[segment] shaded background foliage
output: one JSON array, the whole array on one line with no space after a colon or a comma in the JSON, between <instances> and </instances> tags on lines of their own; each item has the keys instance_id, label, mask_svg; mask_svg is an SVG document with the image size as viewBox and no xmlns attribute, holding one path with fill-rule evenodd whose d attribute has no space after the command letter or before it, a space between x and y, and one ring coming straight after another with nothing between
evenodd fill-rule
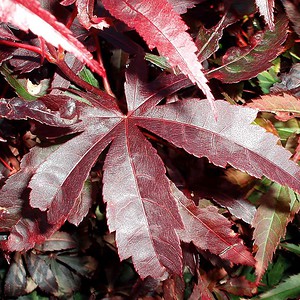
<instances>
[{"instance_id":1,"label":"shaded background foliage","mask_svg":"<svg viewBox=\"0 0 300 300\"><path fill-rule=\"evenodd\" d=\"M0 221L2 297L16 299L195 299L297 299L299 295L299 203L300 179L298 163L300 154L299 137L299 2L295 0L219 1L191 0L149 1L89 1L85 0L43 1L27 0L2 0L1 5L0 51L1 93L0 113L1 163Z\"/></svg>"}]
</instances>

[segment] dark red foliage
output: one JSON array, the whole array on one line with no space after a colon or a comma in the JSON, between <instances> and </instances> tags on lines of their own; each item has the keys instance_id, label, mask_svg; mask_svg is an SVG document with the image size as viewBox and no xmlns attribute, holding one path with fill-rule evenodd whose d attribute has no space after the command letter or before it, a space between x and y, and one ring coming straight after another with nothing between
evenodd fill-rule
<instances>
[{"instance_id":1,"label":"dark red foliage","mask_svg":"<svg viewBox=\"0 0 300 300\"><path fill-rule=\"evenodd\" d=\"M215 100L223 89L210 89L208 79L214 78L214 85L241 82L254 77L271 66L271 62L283 51L288 31L288 20L282 11L273 17L274 1L257 0L256 4L267 25L249 34L243 48L239 44L219 50L225 32L233 23L242 22L237 10L238 1L225 1L219 9L220 14L210 29L195 22L196 34L191 35L182 15L199 8L207 1L165 0L104 0L100 1L82 0L41 3L36 0L2 0L0 4L0 20L5 23L0 26L0 71L19 97L13 96L11 89L4 90L0 103L0 117L8 122L27 121L26 127L13 134L1 134L1 143L5 143L6 150L0 153L1 161L12 173L0 178L4 182L0 194L0 230L2 234L1 248L7 253L16 252L6 280L5 294L15 297L25 294L29 276L41 290L56 297L73 294L81 276L87 276L93 269L93 260L87 255L85 267L78 267L78 260L63 256L65 251L75 251L79 246L69 234L58 230L63 226L79 226L89 219L92 224L100 219L99 212L102 208L110 232L116 234L110 248L116 247L121 260L130 259L140 278L132 293L138 294L146 285L148 279L156 288L161 280L165 280L161 288L167 299L182 298L185 290L183 275L187 269L198 279L190 299L213 299L213 292L222 297L228 293L250 297L256 293L257 283L250 282L243 276L234 276L222 284L217 283L226 276L218 269L218 280L200 273L197 257L201 255L213 265L219 264L229 277L235 264L257 267L256 273L260 280L277 246L268 246L266 256L251 248L251 237L244 240L243 233L253 225L257 246L263 245L269 236L258 237L257 228L264 233L263 204L257 209L247 198L258 178L267 177L283 195L269 202L286 201L287 194L294 201L300 189L300 167L291 159L291 153L279 144L277 137L254 123L260 111L277 112L280 105L268 98L257 100L248 106L232 105L226 100ZM188 163L188 156L212 164L216 170L227 169L221 174L200 173L189 178L190 165L182 166L182 161ZM286 225L298 210L296 203L282 218L286 221L276 239L277 245L285 230ZM282 110L291 109L293 119L299 115L278 95ZM66 17L56 15L53 4L65 6ZM28 85L47 86L39 95L28 89ZM30 145L21 139L29 131L33 135ZM94 182L99 182L100 193L94 198ZM147 65L143 56L150 51L154 54ZM68 285L64 286L60 273L70 280ZM56 255L46 260L45 255L50 252ZM12 167L11 156L15 158L17 167ZM90 247L82 245L82 253ZM239 172L230 176L230 169ZM18 278L18 285L11 284Z\"/></svg>"}]
</instances>

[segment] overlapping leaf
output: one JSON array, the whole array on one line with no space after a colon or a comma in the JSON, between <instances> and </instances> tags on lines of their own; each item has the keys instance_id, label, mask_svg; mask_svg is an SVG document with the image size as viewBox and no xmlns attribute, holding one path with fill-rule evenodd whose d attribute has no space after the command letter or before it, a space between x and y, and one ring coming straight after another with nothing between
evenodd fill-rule
<instances>
[{"instance_id":1,"label":"overlapping leaf","mask_svg":"<svg viewBox=\"0 0 300 300\"><path fill-rule=\"evenodd\" d=\"M26 31L30 30L38 36L41 37L54 46L58 47L60 46L67 51L72 53L81 61L88 65L92 70L96 72L101 76L105 76L105 70L100 66L98 62L94 60L92 54L73 36L71 31L61 23L58 22L55 17L46 10L42 9L39 2L36 0L29 0L25 1L19 0L0 0L0 21L10 23L19 28Z\"/></svg>"},{"instance_id":2,"label":"overlapping leaf","mask_svg":"<svg viewBox=\"0 0 300 300\"><path fill-rule=\"evenodd\" d=\"M175 185L172 185L172 192L178 202L180 214L182 216L185 229L179 231L179 235L182 241L188 243L192 242L199 248L203 250L208 250L224 259L228 259L230 262L250 265L254 265L254 259L237 235L231 228L231 223L224 217L218 213L217 208L212 206L205 208L200 208L195 205L193 201L188 199L177 189Z\"/></svg>"},{"instance_id":3,"label":"overlapping leaf","mask_svg":"<svg viewBox=\"0 0 300 300\"><path fill-rule=\"evenodd\" d=\"M230 83L238 82L244 80L254 77L271 66L271 61L279 55L283 49L281 45L283 44L287 37L287 24L288 26L287 18L282 14L277 17L274 31L268 30L264 32L259 32L251 38L249 46L243 48L235 47L229 48L223 57L221 66L211 70L207 74L208 78L217 78L223 82Z\"/></svg>"},{"instance_id":4,"label":"overlapping leaf","mask_svg":"<svg viewBox=\"0 0 300 300\"><path fill-rule=\"evenodd\" d=\"M273 0L256 0L256 4L258 8L260 13L264 18L270 29L273 30L275 25L274 24L274 19L273 10L275 5L275 1Z\"/></svg>"},{"instance_id":5,"label":"overlapping leaf","mask_svg":"<svg viewBox=\"0 0 300 300\"><path fill-rule=\"evenodd\" d=\"M149 110L141 116L138 116L139 110L134 113L138 125L151 131L190 153L198 157L206 156L214 164L220 166L225 167L228 163L236 168L246 172L253 176L258 177L264 175L273 180L283 185L286 185L298 191L300 190L300 170L298 166L288 158L292 155L277 144L277 139L274 135L267 133L260 127L253 125L249 125L255 118L257 112L254 110L230 105L224 101L216 101L217 112L222 112L222 118L216 122L210 112L210 104L205 100L191 99L186 102L178 102L164 106L158 106Z\"/></svg>"},{"instance_id":6,"label":"overlapping leaf","mask_svg":"<svg viewBox=\"0 0 300 300\"><path fill-rule=\"evenodd\" d=\"M250 103L246 106L259 109L260 111L264 111L271 112L276 114L277 119L284 121L286 121L292 118L300 116L300 102L299 98L293 96L288 94L281 95L265 95L260 98L262 99L255 99Z\"/></svg>"},{"instance_id":7,"label":"overlapping leaf","mask_svg":"<svg viewBox=\"0 0 300 300\"><path fill-rule=\"evenodd\" d=\"M49 226L58 226L67 220L74 220L70 213L76 204L76 210L82 208L79 196L91 168L102 151L110 144L105 162L103 195L107 205L108 224L111 231L116 231L116 240L120 257L124 259L130 256L141 277L151 276L157 278L164 278L167 272L180 274L182 270L182 256L178 234L185 241L193 241L202 249L206 249L236 263L253 264L253 259L241 242L229 228L229 223L213 209L200 210L193 204L189 203L179 206L171 191L162 161L137 126L145 128L177 146L198 157L206 156L216 165L225 167L228 163L259 178L263 175L299 191L300 181L300 168L290 160L290 153L277 145L277 138L259 127L251 124L255 118L257 111L253 109L229 105L226 101L216 101L216 108L220 118L215 120L208 100L191 99L163 105L157 105L164 97L190 85L189 81L180 76L168 75L160 77L150 83L146 83L143 75L142 64L128 68L125 88L128 110L126 115L120 112L113 98L104 95L100 97L92 94L78 91L78 95L87 99L93 106L78 104L77 109L81 122L77 125L83 132L65 143L39 163L28 178L30 190L30 205L44 212ZM24 241L21 247L28 247L31 236L29 227L24 233L19 233ZM204 227L202 239L190 228L193 222ZM53 106L59 106L60 101L59 96L53 95L50 102L55 99ZM212 239L217 240L221 246L209 244ZM226 229L219 231L221 221ZM87 212L85 208L83 213L79 214L81 219ZM10 235L11 242L15 239L14 235ZM7 188L6 197L11 197ZM27 173L24 169L19 174ZM40 239L46 238L41 235Z\"/></svg>"},{"instance_id":8,"label":"overlapping leaf","mask_svg":"<svg viewBox=\"0 0 300 300\"><path fill-rule=\"evenodd\" d=\"M256 265L257 282L259 282L273 256L281 238L285 235L286 227L290 219L291 210L291 206L294 202L298 202L296 194L288 188L283 187L276 183L272 183L270 190L261 198L261 204L258 209L252 224L255 229L253 235L255 242L255 244L258 248L257 252L255 256L257 262Z\"/></svg>"},{"instance_id":9,"label":"overlapping leaf","mask_svg":"<svg viewBox=\"0 0 300 300\"><path fill-rule=\"evenodd\" d=\"M24 100L20 98L15 98L11 99L0 99L0 117L12 120L28 119L32 119L49 126L64 127L68 127L76 123L78 119L74 110L75 108L75 104L73 100L69 99L69 105L67 105L63 108L69 110L65 112L65 116L69 116L69 118L63 118L60 112L56 111L51 111L43 102L39 101L29 102Z\"/></svg>"},{"instance_id":10,"label":"overlapping leaf","mask_svg":"<svg viewBox=\"0 0 300 300\"><path fill-rule=\"evenodd\" d=\"M195 43L198 48L199 52L198 53L198 58L200 62L202 62L207 59L214 53L218 50L219 46L219 42L222 37L224 29L236 21L236 16L232 15L230 11L226 11L226 12L222 18L218 23L218 24L208 30L202 26L200 27Z\"/></svg>"},{"instance_id":11,"label":"overlapping leaf","mask_svg":"<svg viewBox=\"0 0 300 300\"><path fill-rule=\"evenodd\" d=\"M178 14L173 9L167 0L154 1L136 0L128 2L124 0L120 1L103 0L102 2L106 9L117 18L123 21L138 32L146 41L150 49L157 48L161 55L167 57L172 67L178 67L183 73L189 77L192 82L197 84L206 95L208 99L212 101L213 97L207 84L207 80L201 71L202 66L199 62L195 53L197 49L194 43L189 35L186 31L187 27Z\"/></svg>"}]
</instances>

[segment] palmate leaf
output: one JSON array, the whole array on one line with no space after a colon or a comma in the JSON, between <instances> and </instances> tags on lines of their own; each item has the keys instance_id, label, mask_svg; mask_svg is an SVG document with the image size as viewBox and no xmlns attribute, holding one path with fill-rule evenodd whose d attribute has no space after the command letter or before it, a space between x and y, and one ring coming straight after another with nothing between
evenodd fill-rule
<instances>
[{"instance_id":1,"label":"palmate leaf","mask_svg":"<svg viewBox=\"0 0 300 300\"><path fill-rule=\"evenodd\" d=\"M281 45L283 44L287 37L288 20L284 14L282 14L277 16L274 31L267 30L264 32L258 32L250 39L250 45L243 48L234 47L229 48L223 57L221 66L211 70L206 73L208 78L216 78L226 83L232 83L239 82L242 80L246 80L254 77L261 72L267 69L272 65L271 61L275 59L281 52L283 48Z\"/></svg>"},{"instance_id":2,"label":"palmate leaf","mask_svg":"<svg viewBox=\"0 0 300 300\"><path fill-rule=\"evenodd\" d=\"M253 220L254 234L253 232L254 243L258 248L257 252L255 256L256 261L256 266L257 282L259 282L263 275L281 239L285 233L287 224L290 220L291 211L293 211L294 204L298 202L296 194L291 190L276 183L273 183L267 193L262 196L261 203Z\"/></svg>"},{"instance_id":3,"label":"palmate leaf","mask_svg":"<svg viewBox=\"0 0 300 300\"><path fill-rule=\"evenodd\" d=\"M81 61L88 65L92 70L96 72L101 76L106 76L105 71L95 59L94 61L92 54L74 37L69 29L61 23L57 21L55 17L50 13L42 8L41 7L39 1L35 0L0 0L0 20L3 22L10 23L25 31L31 30L35 34L54 46L56 47L60 47L70 52Z\"/></svg>"},{"instance_id":4,"label":"palmate leaf","mask_svg":"<svg viewBox=\"0 0 300 300\"><path fill-rule=\"evenodd\" d=\"M280 183L299 191L300 183L300 169L295 163L289 160L291 154L277 144L277 138L256 125L251 125L257 114L256 110L230 105L226 102L220 100L215 103L220 119L214 119L209 100L190 99L168 104L159 104L164 97L190 85L190 81L181 76L167 75L159 77L150 83L138 76L144 72L133 65L127 70L125 92L129 112L125 114L120 112L113 98L104 95L100 97L91 93L77 92L95 106L77 104L78 117L80 122L76 125L82 132L60 146L40 162L29 178L30 198L30 205L46 214L49 226L58 226L67 220L72 220L70 213L75 205L80 210L80 193L91 168L102 151L110 144L104 165L104 177L103 197L107 204L108 223L110 231L116 231L116 241L121 259L130 256L141 277L165 278L166 272L182 274L182 255L180 245L180 235L185 240L191 240L197 244L198 239L189 227L191 223L178 207L178 202L171 191L162 161L138 127L143 127L179 147L198 157L206 156L216 165L225 167L228 163L257 177L264 175ZM206 249L236 263L254 264L250 254L232 231L228 229L229 224L212 209L204 212L212 216L215 221L209 224L211 229L206 231L208 237L199 247ZM28 228L21 237L24 241L19 248L29 245L24 243L31 238L36 242L37 238ZM219 241L222 232L223 242L220 246L208 244L211 237ZM52 95L51 100L58 105L63 102L60 97ZM201 212L195 206L189 210L197 217ZM8 250L13 249L14 234L11 236ZM225 229L219 234L219 222L223 222ZM39 235L40 241L44 239L46 235ZM240 249L241 255L232 255ZM8 190L5 197L11 197ZM27 171L22 168L19 174ZM184 232L183 223L187 226ZM228 242L224 242L226 234ZM142 69L143 65L137 64ZM87 213L87 209L81 216Z\"/></svg>"},{"instance_id":5,"label":"palmate leaf","mask_svg":"<svg viewBox=\"0 0 300 300\"><path fill-rule=\"evenodd\" d=\"M163 278L166 269L178 274L182 268L180 242L175 230L183 228L176 204L171 194L163 163L157 155L155 150L138 129L132 124L125 122L122 132L118 133L111 146L104 165L103 189L104 199L107 203L107 210L108 224L111 231L116 231L116 239L121 260L132 256L133 262L139 274L143 278L150 276L158 278ZM124 185L125 189L119 189L119 185ZM140 250L147 249L147 254ZM159 231L158 222L160 228L164 229Z\"/></svg>"},{"instance_id":6,"label":"palmate leaf","mask_svg":"<svg viewBox=\"0 0 300 300\"><path fill-rule=\"evenodd\" d=\"M157 48L161 55L167 58L172 67L179 67L183 74L187 75L192 82L197 84L211 102L214 99L207 84L207 80L203 74L202 70L202 66L199 62L195 53L197 49L189 34L186 32L187 27L181 18L173 9L167 0L152 0L154 1L138 0L129 1L121 0L103 0L102 2L106 9L108 9L113 16L123 21L138 32L144 39L147 43L150 49Z\"/></svg>"}]
</instances>

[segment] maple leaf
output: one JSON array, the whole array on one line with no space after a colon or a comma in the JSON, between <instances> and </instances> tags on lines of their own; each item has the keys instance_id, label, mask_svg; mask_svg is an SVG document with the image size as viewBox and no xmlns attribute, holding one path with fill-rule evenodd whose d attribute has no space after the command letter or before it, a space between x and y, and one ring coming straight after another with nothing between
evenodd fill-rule
<instances>
[{"instance_id":1,"label":"maple leaf","mask_svg":"<svg viewBox=\"0 0 300 300\"><path fill-rule=\"evenodd\" d=\"M283 49L282 45L287 37L288 20L285 15L282 14L277 16L274 31L267 30L264 32L258 32L252 37L251 37L249 46L241 48L237 47L233 47L229 48L223 57L221 66L211 70L206 73L208 78L216 78L227 83L233 83L252 78L261 72L267 69L272 65L271 61L279 55Z\"/></svg>"},{"instance_id":2,"label":"maple leaf","mask_svg":"<svg viewBox=\"0 0 300 300\"><path fill-rule=\"evenodd\" d=\"M293 96L285 93L282 95L265 95L260 98L262 99L256 99L252 100L252 102L247 104L248 107L256 108L260 110L260 111L264 111L271 112L276 114L276 118L282 121L286 121L292 118L300 116L300 102L299 98Z\"/></svg>"},{"instance_id":3,"label":"maple leaf","mask_svg":"<svg viewBox=\"0 0 300 300\"><path fill-rule=\"evenodd\" d=\"M208 30L203 26L200 27L198 34L196 38L195 43L199 50L198 53L198 58L201 63L210 57L210 56L218 50L219 46L219 41L223 35L223 30L228 26L232 24L236 21L236 17L227 10L222 18L218 23L218 24Z\"/></svg>"},{"instance_id":4,"label":"maple leaf","mask_svg":"<svg viewBox=\"0 0 300 300\"><path fill-rule=\"evenodd\" d=\"M35 34L43 39L55 47L60 47L70 52L81 61L88 65L92 70L96 72L101 76L106 76L105 71L95 59L94 61L92 54L73 36L71 31L64 25L56 20L54 16L46 10L41 8L40 3L36 0L0 0L0 20L3 22L10 23L25 31L31 30Z\"/></svg>"},{"instance_id":5,"label":"maple leaf","mask_svg":"<svg viewBox=\"0 0 300 300\"><path fill-rule=\"evenodd\" d=\"M101 1L107 10L108 9L112 15L121 20L137 31L146 41L150 49L157 48L161 55L167 58L172 67L178 67L192 82L197 84L214 106L213 101L214 98L207 84L207 80L203 74L202 70L202 66L198 60L195 53L197 49L189 34L186 32L187 27L181 18L173 9L171 4L166 0L153 1L139 0L130 1L108 0Z\"/></svg>"},{"instance_id":6,"label":"maple leaf","mask_svg":"<svg viewBox=\"0 0 300 300\"><path fill-rule=\"evenodd\" d=\"M211 106L209 100L189 99L167 104L159 104L163 98L191 84L184 76L167 75L161 76L149 83L145 80L143 66L137 61L136 65L132 63L126 74L125 93L128 110L126 114L120 111L113 97L77 91L81 97L85 97L94 106L77 103L76 110L80 122L76 123L76 130L81 133L72 138L47 155L26 178L31 190L29 204L47 215L48 226L59 226L67 220L73 221L72 210L81 209L80 194L91 169L101 152L110 145L104 162L103 187L103 197L107 205L107 213L109 229L116 232L116 241L121 259L131 258L141 277L165 278L167 272L182 274L182 256L179 238L196 241L195 233L191 232L191 228L184 229L187 217L181 215L183 207L179 208L165 173L163 162L155 150L139 129L144 128L192 154L198 157L206 156L216 165L224 167L229 164L250 174L257 177L264 175L275 181L299 191L300 181L300 168L289 159L291 155L288 151L277 145L277 137L252 124L258 111L248 108L233 106L222 100L216 101L216 108L220 117L217 121L211 113ZM239 263L252 264L253 261L240 241L228 227L228 222L223 231L218 232L219 222L210 223L209 237L227 235L228 242L219 247L203 243L198 246ZM29 234L30 229L20 233L25 242L18 247L28 247L27 240L31 238L35 241L45 239L47 232L43 235L33 227L33 233ZM226 221L212 208L204 212L213 215L215 220ZM51 101L58 107L61 102L60 96L51 95ZM190 209L197 217L201 212L195 206ZM241 249L241 255L234 258L232 253L238 253L237 249ZM87 209L83 209L80 218L87 213ZM9 246L13 249L14 235ZM11 197L7 186L6 197ZM27 171L21 168L20 174ZM75 221L76 225L80 220Z\"/></svg>"},{"instance_id":7,"label":"maple leaf","mask_svg":"<svg viewBox=\"0 0 300 300\"><path fill-rule=\"evenodd\" d=\"M98 18L94 16L93 15L94 4L94 0L76 0L76 3L78 14L77 16L80 22L86 29L90 29L92 27L103 30L103 28L106 28L110 25L106 22L105 18Z\"/></svg>"},{"instance_id":8,"label":"maple leaf","mask_svg":"<svg viewBox=\"0 0 300 300\"><path fill-rule=\"evenodd\" d=\"M256 4L258 8L260 13L264 18L270 29L270 30L274 30L275 25L274 24L274 19L273 10L275 5L275 1L273 0L256 0Z\"/></svg>"},{"instance_id":9,"label":"maple leaf","mask_svg":"<svg viewBox=\"0 0 300 300\"><path fill-rule=\"evenodd\" d=\"M293 191L274 182L267 193L263 195L260 206L258 208L253 221L252 226L255 228L253 233L254 243L258 248L257 252L255 256L256 262L257 283L260 281L281 239L284 235L286 231L286 227L290 220L290 215L294 215L295 205L297 212L299 205L297 205L298 197Z\"/></svg>"},{"instance_id":10,"label":"maple leaf","mask_svg":"<svg viewBox=\"0 0 300 300\"><path fill-rule=\"evenodd\" d=\"M179 14L183 14L187 12L188 9L192 8L197 4L204 2L206 0L168 0L168 2L172 5L174 10Z\"/></svg>"},{"instance_id":11,"label":"maple leaf","mask_svg":"<svg viewBox=\"0 0 300 300\"><path fill-rule=\"evenodd\" d=\"M231 228L231 223L224 217L218 213L216 207L212 206L205 208L200 208L195 205L193 201L187 198L177 189L175 185L172 185L172 191L174 196L178 202L180 214L181 214L185 226L184 230L180 230L179 233L181 240L187 243L192 242L199 248L203 250L208 250L214 254L219 255L221 258L226 259L234 263L241 264L254 265L254 259L237 235Z\"/></svg>"}]
</instances>

